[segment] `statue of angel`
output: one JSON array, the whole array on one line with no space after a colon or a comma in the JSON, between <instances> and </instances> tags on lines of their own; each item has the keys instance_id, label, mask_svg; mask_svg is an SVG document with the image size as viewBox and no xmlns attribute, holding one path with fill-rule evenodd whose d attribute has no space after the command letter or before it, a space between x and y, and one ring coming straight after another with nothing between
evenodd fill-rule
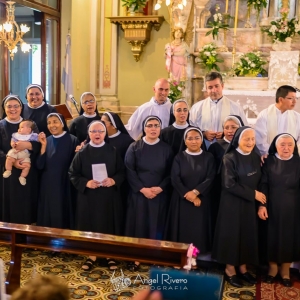
<instances>
[{"instance_id":1,"label":"statue of angel","mask_svg":"<svg viewBox=\"0 0 300 300\"><path fill-rule=\"evenodd\" d=\"M181 27L174 27L172 31L172 35L173 39L171 43L166 44L165 49L166 68L170 75L170 80L183 81L187 81L187 74L186 70L187 66L187 58L190 54L190 50L189 46L192 40L193 36L193 27L187 25L186 35ZM191 22L187 22L191 24Z\"/></svg>"}]
</instances>

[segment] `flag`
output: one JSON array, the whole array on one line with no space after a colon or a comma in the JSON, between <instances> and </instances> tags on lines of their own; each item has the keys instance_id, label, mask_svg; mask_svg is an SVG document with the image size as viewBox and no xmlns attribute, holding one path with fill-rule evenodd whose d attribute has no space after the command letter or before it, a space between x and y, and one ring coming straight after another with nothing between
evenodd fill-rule
<instances>
[{"instance_id":1,"label":"flag","mask_svg":"<svg viewBox=\"0 0 300 300\"><path fill-rule=\"evenodd\" d=\"M73 94L73 90L72 73L71 51L71 36L69 32L66 37L66 44L65 61L65 65L63 69L62 78L62 84L64 85L64 89L66 94L66 100L65 102L71 114L71 109L70 104L71 102L68 95Z\"/></svg>"}]
</instances>

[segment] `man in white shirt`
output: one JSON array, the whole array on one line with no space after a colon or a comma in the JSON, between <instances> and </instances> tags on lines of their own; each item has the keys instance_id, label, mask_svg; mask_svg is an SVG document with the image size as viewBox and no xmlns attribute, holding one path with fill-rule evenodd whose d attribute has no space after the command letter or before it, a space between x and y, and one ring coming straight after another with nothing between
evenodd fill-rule
<instances>
[{"instance_id":1,"label":"man in white shirt","mask_svg":"<svg viewBox=\"0 0 300 300\"><path fill-rule=\"evenodd\" d=\"M168 80L162 78L157 80L153 88L154 95L149 102L145 103L137 108L137 109L130 118L125 126L127 130L131 137L135 140L141 135L142 131L142 123L145 118L150 115L154 115L160 118L162 122L162 129L169 125L170 113L170 109L172 105L171 101L166 97L169 95L170 87Z\"/></svg>"},{"instance_id":2,"label":"man in white shirt","mask_svg":"<svg viewBox=\"0 0 300 300\"><path fill-rule=\"evenodd\" d=\"M208 98L198 102L193 105L190 111L190 116L189 120L191 125L199 127L203 132L207 148L214 142L222 137L223 131L223 122L225 118L229 115L237 115L241 117L245 125L249 124L248 123L243 110L241 106L233 101L228 99L226 96L223 96L223 91L224 85L221 73L215 72L210 72L205 76L205 80L206 90L208 94Z\"/></svg>"},{"instance_id":3,"label":"man in white shirt","mask_svg":"<svg viewBox=\"0 0 300 300\"><path fill-rule=\"evenodd\" d=\"M267 108L261 111L258 116L255 126L256 136L256 144L262 156L265 157L267 156L270 145L273 140L275 136L281 133L290 133L296 140L299 149L300 143L300 114L295 111L294 110L297 98L296 97L296 90L293 86L285 85L278 88L276 92L276 103L271 105Z\"/></svg>"}]
</instances>

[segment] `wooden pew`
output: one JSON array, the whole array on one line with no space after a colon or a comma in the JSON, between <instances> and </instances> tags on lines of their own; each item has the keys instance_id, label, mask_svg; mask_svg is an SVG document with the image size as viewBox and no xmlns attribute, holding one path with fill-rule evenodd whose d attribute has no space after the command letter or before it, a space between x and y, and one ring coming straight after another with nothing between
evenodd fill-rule
<instances>
[{"instance_id":1,"label":"wooden pew","mask_svg":"<svg viewBox=\"0 0 300 300\"><path fill-rule=\"evenodd\" d=\"M6 244L11 246L11 260L6 282L7 293L12 294L20 285L21 261L22 252L24 248L28 248L64 252L85 255L94 255L100 257L108 257L120 260L134 260L146 263L152 263L160 265L178 266L183 267L186 263L186 257L189 244L179 243L164 241L117 236L98 233L77 231L34 226L0 222L0 244Z\"/></svg>"}]
</instances>

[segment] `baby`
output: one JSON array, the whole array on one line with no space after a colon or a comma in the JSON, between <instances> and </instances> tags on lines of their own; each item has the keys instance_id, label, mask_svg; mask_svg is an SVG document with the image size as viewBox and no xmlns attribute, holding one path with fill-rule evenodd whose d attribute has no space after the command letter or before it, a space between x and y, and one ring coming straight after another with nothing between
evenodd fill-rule
<instances>
[{"instance_id":1,"label":"baby","mask_svg":"<svg viewBox=\"0 0 300 300\"><path fill-rule=\"evenodd\" d=\"M34 122L30 120L23 120L19 125L18 132L12 133L11 145L12 149L8 151L5 166L6 171L2 174L4 178L8 178L11 174L12 169L17 159L23 159L22 165L26 167L22 170L19 180L22 185L26 185L26 177L29 172L31 164L30 155L29 151L27 149L23 150L18 150L14 149L16 147L15 143L19 141L38 141L38 134L32 132L34 126Z\"/></svg>"}]
</instances>

